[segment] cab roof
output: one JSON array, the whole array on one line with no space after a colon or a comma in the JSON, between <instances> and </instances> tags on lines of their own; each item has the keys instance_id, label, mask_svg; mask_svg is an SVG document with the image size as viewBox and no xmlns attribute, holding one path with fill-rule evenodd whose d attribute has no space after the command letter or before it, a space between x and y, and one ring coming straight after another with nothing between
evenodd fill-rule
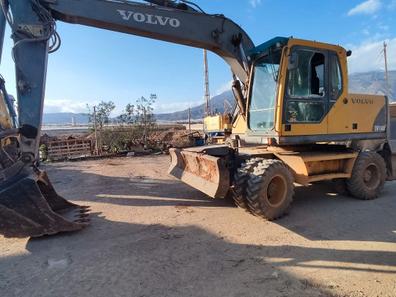
<instances>
[{"instance_id":1,"label":"cab roof","mask_svg":"<svg viewBox=\"0 0 396 297\"><path fill-rule=\"evenodd\" d=\"M284 37L278 37L280 36L273 38L265 42L264 43L253 48L247 53L248 55L252 60L259 56L268 51L268 49L278 44L282 47L288 43L289 39L290 38Z\"/></svg>"}]
</instances>

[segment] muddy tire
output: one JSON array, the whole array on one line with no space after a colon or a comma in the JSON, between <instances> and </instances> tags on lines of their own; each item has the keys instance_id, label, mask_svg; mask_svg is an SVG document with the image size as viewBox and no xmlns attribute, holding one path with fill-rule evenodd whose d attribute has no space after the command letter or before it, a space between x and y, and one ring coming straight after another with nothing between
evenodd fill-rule
<instances>
[{"instance_id":1,"label":"muddy tire","mask_svg":"<svg viewBox=\"0 0 396 297\"><path fill-rule=\"evenodd\" d=\"M377 198L380 194L384 186L386 178L386 164L384 160L378 153L374 152L363 152L359 154L359 155L354 165L351 178L347 182L347 188L350 195L358 199L365 200L369 200Z\"/></svg>"},{"instance_id":2,"label":"muddy tire","mask_svg":"<svg viewBox=\"0 0 396 297\"><path fill-rule=\"evenodd\" d=\"M230 192L230 195L233 200L235 205L240 208L248 210L247 199L246 197L247 193L248 182L249 176L253 171L256 165L264 159L261 158L254 158L246 160L243 164L242 162L241 166L237 170L234 175L234 180L232 188Z\"/></svg>"},{"instance_id":3,"label":"muddy tire","mask_svg":"<svg viewBox=\"0 0 396 297\"><path fill-rule=\"evenodd\" d=\"M253 172L249 177L247 193L247 198L249 210L255 215L262 217L268 220L274 220L286 214L293 200L294 192L293 177L288 167L282 162L278 160L268 159L270 160L264 160L255 167Z\"/></svg>"}]
</instances>

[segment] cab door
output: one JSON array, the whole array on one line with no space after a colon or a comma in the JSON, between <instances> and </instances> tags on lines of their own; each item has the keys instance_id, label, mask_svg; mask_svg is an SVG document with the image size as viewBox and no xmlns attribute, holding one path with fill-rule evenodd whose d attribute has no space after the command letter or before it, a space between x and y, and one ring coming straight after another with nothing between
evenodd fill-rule
<instances>
[{"instance_id":1,"label":"cab door","mask_svg":"<svg viewBox=\"0 0 396 297\"><path fill-rule=\"evenodd\" d=\"M282 136L322 135L327 133L328 125L326 118L329 108L329 98L328 83L329 79L328 70L329 65L328 60L328 50L296 45L292 47L290 52L287 72L284 83L285 85L283 107Z\"/></svg>"}]
</instances>

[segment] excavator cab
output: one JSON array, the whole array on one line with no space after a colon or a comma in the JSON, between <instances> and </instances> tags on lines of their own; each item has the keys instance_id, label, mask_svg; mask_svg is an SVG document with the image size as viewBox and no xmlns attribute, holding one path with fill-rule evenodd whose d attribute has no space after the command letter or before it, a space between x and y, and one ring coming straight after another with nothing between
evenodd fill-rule
<instances>
[{"instance_id":1,"label":"excavator cab","mask_svg":"<svg viewBox=\"0 0 396 297\"><path fill-rule=\"evenodd\" d=\"M249 58L253 61L251 67L245 121L234 121L246 126L245 130L239 135L248 144L258 144L283 146L322 142L341 141L365 138L386 138L386 98L382 96L377 96L348 93L347 57L351 53L339 46L312 41L289 38L277 37L250 51ZM241 130L234 125L236 131ZM363 118L361 114L368 115Z\"/></svg>"},{"instance_id":2,"label":"excavator cab","mask_svg":"<svg viewBox=\"0 0 396 297\"><path fill-rule=\"evenodd\" d=\"M9 134L9 131L17 132L16 116L15 109L14 111L12 97L7 94L4 88L0 92L0 135L5 133ZM11 162L17 158L17 150L18 140L12 133L6 136L0 137L0 168L3 169L9 167Z\"/></svg>"},{"instance_id":3,"label":"excavator cab","mask_svg":"<svg viewBox=\"0 0 396 297\"><path fill-rule=\"evenodd\" d=\"M16 117L15 112L12 105L13 103L11 98L9 96L7 101L2 91L0 93L0 131L3 131L9 129L15 128L16 124L15 123Z\"/></svg>"}]
</instances>

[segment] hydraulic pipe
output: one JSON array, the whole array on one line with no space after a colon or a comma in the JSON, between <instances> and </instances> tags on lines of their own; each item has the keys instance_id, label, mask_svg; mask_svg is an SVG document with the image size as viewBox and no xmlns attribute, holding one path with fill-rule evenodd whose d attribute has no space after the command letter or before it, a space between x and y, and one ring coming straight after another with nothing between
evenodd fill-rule
<instances>
[{"instance_id":1,"label":"hydraulic pipe","mask_svg":"<svg viewBox=\"0 0 396 297\"><path fill-rule=\"evenodd\" d=\"M8 5L3 2L5 1L2 1L1 5L3 9L0 12L0 63L1 65L3 49L5 30L6 24L6 17L4 13L8 10Z\"/></svg>"}]
</instances>

